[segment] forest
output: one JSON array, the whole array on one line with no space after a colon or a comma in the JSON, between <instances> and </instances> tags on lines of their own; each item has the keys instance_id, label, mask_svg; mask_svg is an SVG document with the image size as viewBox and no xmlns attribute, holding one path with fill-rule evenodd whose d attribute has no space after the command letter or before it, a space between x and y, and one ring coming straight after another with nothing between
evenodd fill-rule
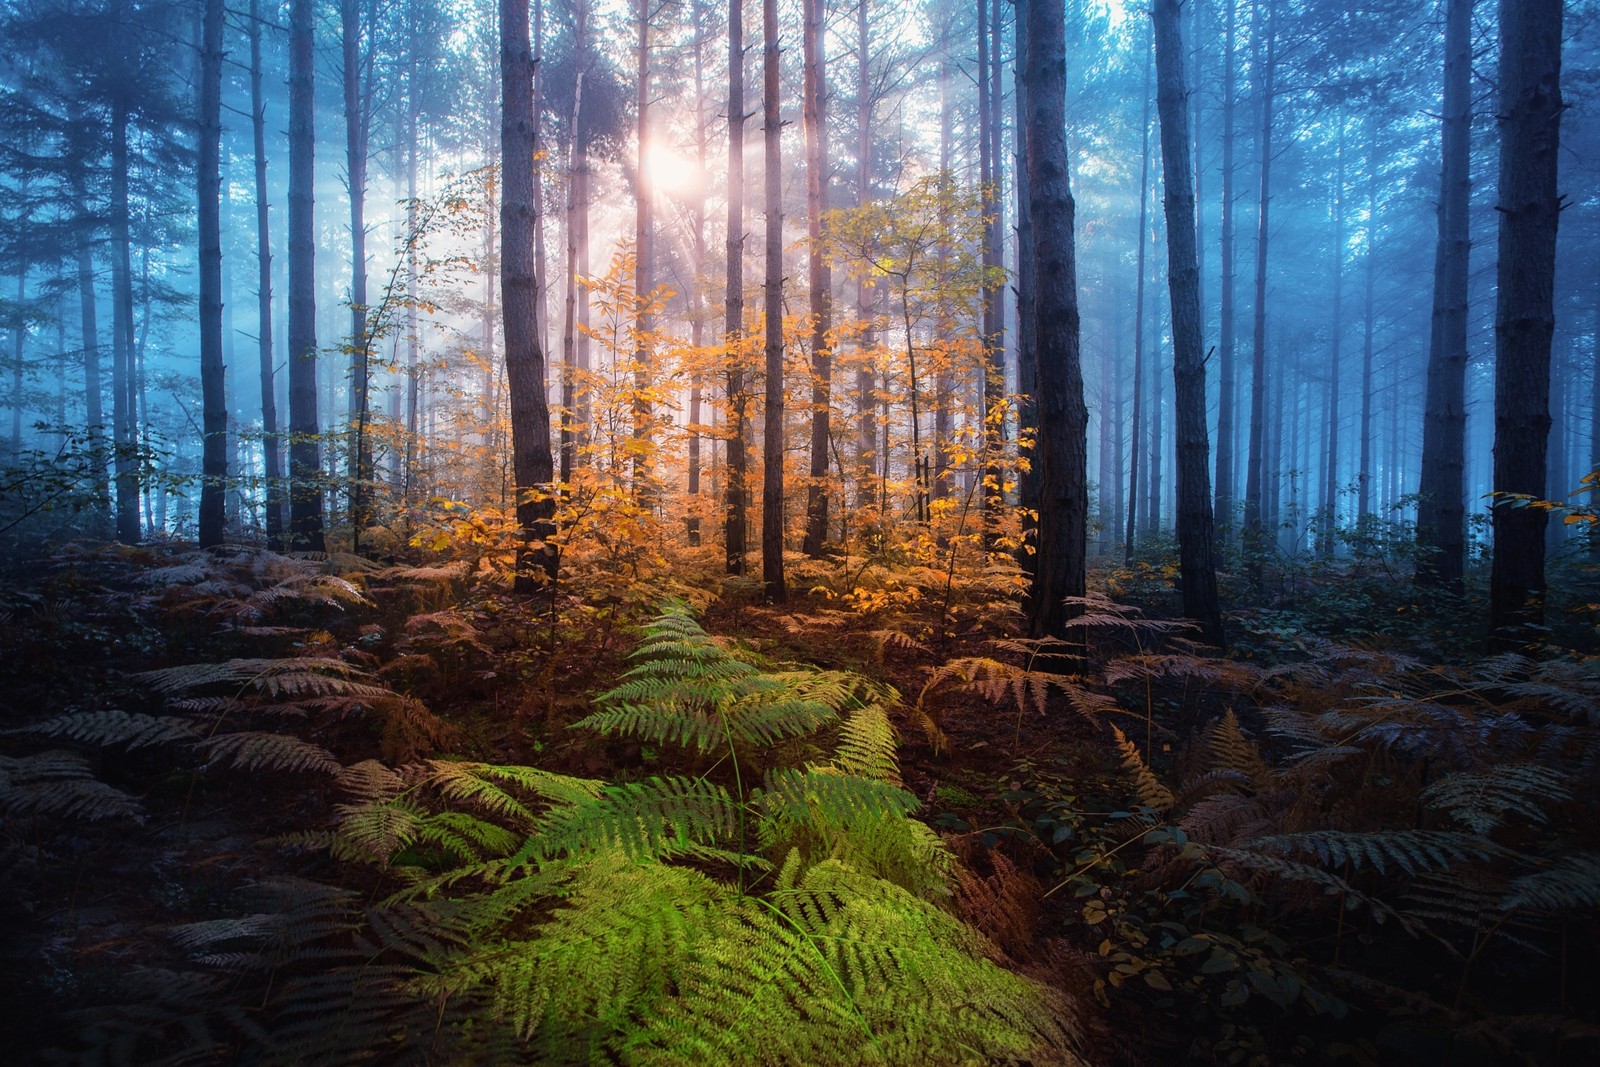
<instances>
[{"instance_id":1,"label":"forest","mask_svg":"<svg viewBox=\"0 0 1600 1067\"><path fill-rule=\"evenodd\" d=\"M1581 0L0 0L0 671L0 1010L8 1063L51 1064L1538 1065L1595 1064L1600 1053L1600 445L1600 4Z\"/></svg>"}]
</instances>

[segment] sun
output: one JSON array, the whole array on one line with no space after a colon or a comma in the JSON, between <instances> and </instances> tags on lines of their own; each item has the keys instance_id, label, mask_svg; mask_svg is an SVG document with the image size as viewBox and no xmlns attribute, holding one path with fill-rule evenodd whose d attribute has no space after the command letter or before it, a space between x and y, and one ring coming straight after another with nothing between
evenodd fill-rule
<instances>
[{"instance_id":1,"label":"sun","mask_svg":"<svg viewBox=\"0 0 1600 1067\"><path fill-rule=\"evenodd\" d=\"M672 195L681 195L693 192L703 186L704 176L699 165L693 160L676 152L668 146L652 145L646 156L647 173L652 186L657 190Z\"/></svg>"}]
</instances>

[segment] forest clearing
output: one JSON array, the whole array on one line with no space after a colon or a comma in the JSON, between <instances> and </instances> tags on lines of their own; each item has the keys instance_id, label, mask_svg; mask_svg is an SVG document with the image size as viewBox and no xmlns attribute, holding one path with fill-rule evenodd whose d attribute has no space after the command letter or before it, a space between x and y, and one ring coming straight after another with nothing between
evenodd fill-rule
<instances>
[{"instance_id":1,"label":"forest clearing","mask_svg":"<svg viewBox=\"0 0 1600 1067\"><path fill-rule=\"evenodd\" d=\"M239 0L0 0L1 395L11 418L0 467L0 993L8 1062L118 1064L1590 1064L1600 1055L1600 512L1600 123L1600 7L1561 0L1152 0Z\"/></svg>"}]
</instances>

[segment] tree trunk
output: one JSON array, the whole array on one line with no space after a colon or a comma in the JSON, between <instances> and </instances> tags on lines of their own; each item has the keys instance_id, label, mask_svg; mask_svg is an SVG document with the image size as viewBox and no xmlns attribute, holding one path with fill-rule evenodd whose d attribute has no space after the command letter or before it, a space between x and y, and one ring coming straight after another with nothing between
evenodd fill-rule
<instances>
[{"instance_id":1,"label":"tree trunk","mask_svg":"<svg viewBox=\"0 0 1600 1067\"><path fill-rule=\"evenodd\" d=\"M1236 44L1237 0L1224 0L1226 10L1224 35L1220 239L1220 275L1218 367L1219 377L1216 458L1215 517L1223 526L1218 548L1225 548L1234 522L1236 407L1235 302L1235 119L1237 92Z\"/></svg>"},{"instance_id":2,"label":"tree trunk","mask_svg":"<svg viewBox=\"0 0 1600 1067\"><path fill-rule=\"evenodd\" d=\"M129 116L126 103L120 97L112 106L111 131L111 204L113 300L113 428L116 499L115 513L117 541L136 544L140 537L139 500L140 492L137 468L137 387L134 364L134 327L130 249L128 124Z\"/></svg>"},{"instance_id":3,"label":"tree trunk","mask_svg":"<svg viewBox=\"0 0 1600 1067\"><path fill-rule=\"evenodd\" d=\"M198 540L202 549L221 544L224 536L227 465L227 412L224 377L220 220L221 71L224 19L223 0L204 0L199 96L197 177L200 346L200 363L202 394L202 477L198 522Z\"/></svg>"},{"instance_id":4,"label":"tree trunk","mask_svg":"<svg viewBox=\"0 0 1600 1067\"><path fill-rule=\"evenodd\" d=\"M1142 532L1138 520L1141 510L1140 485L1143 411L1145 298L1149 176L1151 152L1149 137L1153 56L1153 41L1145 63L1141 130L1142 142L1136 268L1136 298L1135 303L1133 388L1127 523L1124 545L1124 565L1131 568L1137 537Z\"/></svg>"},{"instance_id":5,"label":"tree trunk","mask_svg":"<svg viewBox=\"0 0 1600 1067\"><path fill-rule=\"evenodd\" d=\"M577 438L575 425L578 384L577 379L577 334L579 198L586 193L587 159L581 130L583 85L586 72L581 70L576 73L570 122L568 171L569 175L565 230L566 240L563 329L559 478L563 486L570 486L576 458ZM582 29L586 27L586 5L580 5L578 16L579 31L575 46L581 50L585 46Z\"/></svg>"},{"instance_id":6,"label":"tree trunk","mask_svg":"<svg viewBox=\"0 0 1600 1067\"><path fill-rule=\"evenodd\" d=\"M700 498L702 474L702 423L703 377L697 366L690 379L687 473L688 511L686 530L688 544L698 546L701 540ZM704 181L697 182L691 215L692 268L693 278L690 296L690 316L691 344L696 353L697 365L704 345L704 302L703 273L705 253L706 193ZM707 143L707 126L705 114L703 0L694 0L692 7L694 100L697 173L703 177L706 173Z\"/></svg>"},{"instance_id":7,"label":"tree trunk","mask_svg":"<svg viewBox=\"0 0 1600 1067\"><path fill-rule=\"evenodd\" d=\"M825 75L824 0L804 0L803 31L804 76L803 85L807 186L812 387L811 392L810 460L804 552L810 557L820 557L827 536L829 512L827 477L831 440L830 417L832 364L831 338L831 271L822 250L824 235L823 213L828 210L827 93Z\"/></svg>"},{"instance_id":8,"label":"tree trunk","mask_svg":"<svg viewBox=\"0 0 1600 1067\"><path fill-rule=\"evenodd\" d=\"M1546 510L1523 506L1505 496L1543 498L1550 415L1548 407L1556 238L1561 199L1557 186L1560 115L1563 109L1560 82L1563 0L1501 0L1499 227L1496 322L1494 490L1490 623L1496 645L1518 647L1534 636L1522 629L1543 624Z\"/></svg>"},{"instance_id":9,"label":"tree trunk","mask_svg":"<svg viewBox=\"0 0 1600 1067\"><path fill-rule=\"evenodd\" d=\"M1018 552L1019 567L1031 580L1036 578L1039 537L1038 516L1042 504L1039 463L1038 428L1038 362L1035 300L1034 231L1031 203L1030 174L1026 160L1030 108L1029 87L1022 73L1022 51L1026 36L1027 12L1022 4L1015 9L1014 100L1016 137L1015 196L1017 216L1017 264L1015 288L1017 313L1017 383L1019 432L1034 439L1018 479L1018 496L1023 542ZM1019 444L1019 455L1027 451Z\"/></svg>"},{"instance_id":10,"label":"tree trunk","mask_svg":"<svg viewBox=\"0 0 1600 1067\"><path fill-rule=\"evenodd\" d=\"M84 366L85 414L91 445L98 451L105 446L103 400L97 318L97 301L92 250L94 224L84 195L80 189L79 202L85 214L75 227L77 243L76 254L76 274L80 313L80 332ZM95 497L102 510L101 519L108 517L103 513L110 503L109 484L104 463L97 463L95 470Z\"/></svg>"},{"instance_id":11,"label":"tree trunk","mask_svg":"<svg viewBox=\"0 0 1600 1067\"><path fill-rule=\"evenodd\" d=\"M368 120L361 85L362 55L360 46L361 28L358 0L340 0L343 71L342 83L346 139L346 174L349 204L351 241L351 325L350 340L351 364L350 413L352 436L348 469L353 552L359 554L362 530L371 522L369 491L372 478L372 454L369 436L370 348L367 326L367 290L364 207L366 181Z\"/></svg>"},{"instance_id":12,"label":"tree trunk","mask_svg":"<svg viewBox=\"0 0 1600 1067\"><path fill-rule=\"evenodd\" d=\"M653 466L648 455L653 434L653 406L650 399L652 346L648 336L652 327L648 308L653 287L653 192L650 157L650 13L653 0L638 0L636 10L639 36L636 53L636 94L637 144L635 238L635 292L638 309L635 318L633 436L637 444L633 454L634 493L643 501L653 497Z\"/></svg>"},{"instance_id":13,"label":"tree trunk","mask_svg":"<svg viewBox=\"0 0 1600 1067\"><path fill-rule=\"evenodd\" d=\"M728 192L726 235L725 335L727 348L727 396L728 418L725 550L727 574L741 576L746 572L748 509L748 396L742 347L744 303L743 253L744 245L744 50L742 30L742 0L730 0L728 14Z\"/></svg>"},{"instance_id":14,"label":"tree trunk","mask_svg":"<svg viewBox=\"0 0 1600 1067\"><path fill-rule=\"evenodd\" d=\"M1363 338L1358 485L1358 527L1364 530L1371 512L1372 470L1371 463L1371 448L1375 319L1375 289L1376 269L1375 248L1377 209L1378 163L1377 126L1374 121L1368 151L1367 214L1364 255Z\"/></svg>"},{"instance_id":15,"label":"tree trunk","mask_svg":"<svg viewBox=\"0 0 1600 1067\"><path fill-rule=\"evenodd\" d=\"M857 492L857 508L868 508L872 503L877 470L877 418L876 375L870 361L876 338L871 327L864 327L860 338L861 362L857 370L855 386L858 412L857 439L857 467L860 479ZM869 52L869 0L857 0L857 81L856 85L857 121L857 208L863 207L871 201L872 177L872 106ZM864 323L870 323L874 314L874 292L870 281L864 273L857 282L857 316Z\"/></svg>"},{"instance_id":16,"label":"tree trunk","mask_svg":"<svg viewBox=\"0 0 1600 1067\"><path fill-rule=\"evenodd\" d=\"M1266 439L1266 313L1273 119L1276 52L1276 7L1267 13L1264 33L1266 57L1259 83L1255 87L1260 99L1261 121L1259 132L1260 164L1252 342L1252 376L1250 398L1250 419L1244 516L1244 544L1247 555L1247 569L1259 585L1262 559L1266 544L1263 522L1264 471ZM1259 0L1253 6L1253 39L1259 40L1262 35Z\"/></svg>"},{"instance_id":17,"label":"tree trunk","mask_svg":"<svg viewBox=\"0 0 1600 1067\"><path fill-rule=\"evenodd\" d=\"M984 356L982 450L985 460L980 506L984 516L984 543L986 550L993 550L1003 503L1003 478L1004 423L996 417L1005 403L1005 369L1002 204L1000 45L1002 41L1000 0L992 0L987 27L984 16L985 0L978 0L979 30L979 139L981 200L984 219L982 262L984 276L982 314Z\"/></svg>"},{"instance_id":18,"label":"tree trunk","mask_svg":"<svg viewBox=\"0 0 1600 1067\"><path fill-rule=\"evenodd\" d=\"M1197 237L1195 229L1195 197L1192 186L1188 91L1184 83L1184 53L1180 25L1179 0L1156 0L1153 13L1168 244L1169 280L1173 336L1176 433L1177 530L1184 615L1198 623L1206 642L1221 647L1223 635L1215 572L1205 372L1200 305Z\"/></svg>"},{"instance_id":19,"label":"tree trunk","mask_svg":"<svg viewBox=\"0 0 1600 1067\"><path fill-rule=\"evenodd\" d=\"M1074 205L1068 185L1065 100L1065 30L1062 0L1042 0L1029 6L1020 32L1022 63L1019 81L1026 83L1025 155L1032 230L1031 253L1037 357L1039 441L1038 446L1040 498L1036 571L1028 595L1029 629L1033 636L1065 637L1068 622L1082 610L1066 601L1084 596L1086 575L1086 412L1081 379L1074 240Z\"/></svg>"},{"instance_id":20,"label":"tree trunk","mask_svg":"<svg viewBox=\"0 0 1600 1067\"><path fill-rule=\"evenodd\" d=\"M1345 203L1344 114L1338 116L1336 177L1333 209L1334 291L1332 312L1329 372L1330 378L1327 395L1326 448L1324 464L1320 523L1318 535L1318 555L1330 559L1334 553L1337 516L1341 365L1343 329L1343 284Z\"/></svg>"},{"instance_id":21,"label":"tree trunk","mask_svg":"<svg viewBox=\"0 0 1600 1067\"><path fill-rule=\"evenodd\" d=\"M784 467L784 380L782 324L782 209L781 138L778 21L776 0L763 0L764 73L765 263L765 387L763 517L762 543L763 581L768 599L779 604L787 599L783 559Z\"/></svg>"},{"instance_id":22,"label":"tree trunk","mask_svg":"<svg viewBox=\"0 0 1600 1067\"><path fill-rule=\"evenodd\" d=\"M502 97L501 148L503 173L501 210L502 306L517 515L523 543L519 548L514 591L528 595L543 585L531 568L538 565L551 583L558 576L559 556L548 540L555 533L550 520L555 508L549 485L553 476L545 363L538 323L538 287L534 236L537 199L534 164L536 118L533 99L534 68L530 38L528 0L500 0L500 28Z\"/></svg>"},{"instance_id":23,"label":"tree trunk","mask_svg":"<svg viewBox=\"0 0 1600 1067\"><path fill-rule=\"evenodd\" d=\"M314 71L313 38L314 15L312 0L292 0L290 29L289 204L288 232L289 260L289 373L290 547L297 551L324 552L317 384L315 244L313 208L314 172Z\"/></svg>"}]
</instances>

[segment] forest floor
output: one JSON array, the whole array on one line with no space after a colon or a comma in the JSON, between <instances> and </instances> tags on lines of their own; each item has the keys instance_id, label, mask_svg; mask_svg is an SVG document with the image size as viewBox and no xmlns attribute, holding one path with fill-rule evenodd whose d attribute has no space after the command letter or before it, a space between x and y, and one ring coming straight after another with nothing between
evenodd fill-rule
<instances>
[{"instance_id":1,"label":"forest floor","mask_svg":"<svg viewBox=\"0 0 1600 1067\"><path fill-rule=\"evenodd\" d=\"M66 546L11 577L0 598L5 743L0 755L0 924L7 957L0 999L20 1062L294 1062L309 1047L321 1062L545 1062L535 1045L452 1045L407 1012L446 1016L436 979L463 958L438 913L417 905L417 929L388 941L378 901L427 875L431 901L485 876L525 800L582 777L640 789L676 773L731 786L724 761L658 735L574 729L625 676L644 624L667 599L689 600L712 646L777 678L798 665L896 691L883 702L897 742L894 776L950 861L931 896L1054 1013L1033 1053L985 1052L992 1062L1188 1063L1593 1063L1600 1034L1593 950L1600 942L1600 693L1589 617L1559 609L1550 642L1523 655L1477 656L1471 607L1399 588L1385 566L1344 562L1289 576L1228 620L1234 648L1226 659L1190 642L1174 620L1170 562L1096 572L1082 658L1067 665L1018 637L1012 576L876 568L877 578L796 559L798 593L784 606L764 605L695 556L649 581L519 602L448 561L382 566L350 558L303 560L248 550ZM662 856L743 887L747 862L722 834L719 845ZM308 919L283 920L261 896L289 880L325 891ZM798 734L737 752L747 771L822 752ZM304 998L316 995L373 1022L334 1039ZM410 820L402 831L351 830L356 815ZM525 1019L514 1028L523 1040L575 1040ZM875 859L855 861L904 886L924 882ZM467 807L406 807L426 790ZM504 976L477 1003L503 1015ZM841 1046L813 1062L857 1062L862 1050ZM618 1040L602 1058L638 1059L638 1048ZM380 958L397 976L373 994ZM668 814L668 837L699 831Z\"/></svg>"}]
</instances>

